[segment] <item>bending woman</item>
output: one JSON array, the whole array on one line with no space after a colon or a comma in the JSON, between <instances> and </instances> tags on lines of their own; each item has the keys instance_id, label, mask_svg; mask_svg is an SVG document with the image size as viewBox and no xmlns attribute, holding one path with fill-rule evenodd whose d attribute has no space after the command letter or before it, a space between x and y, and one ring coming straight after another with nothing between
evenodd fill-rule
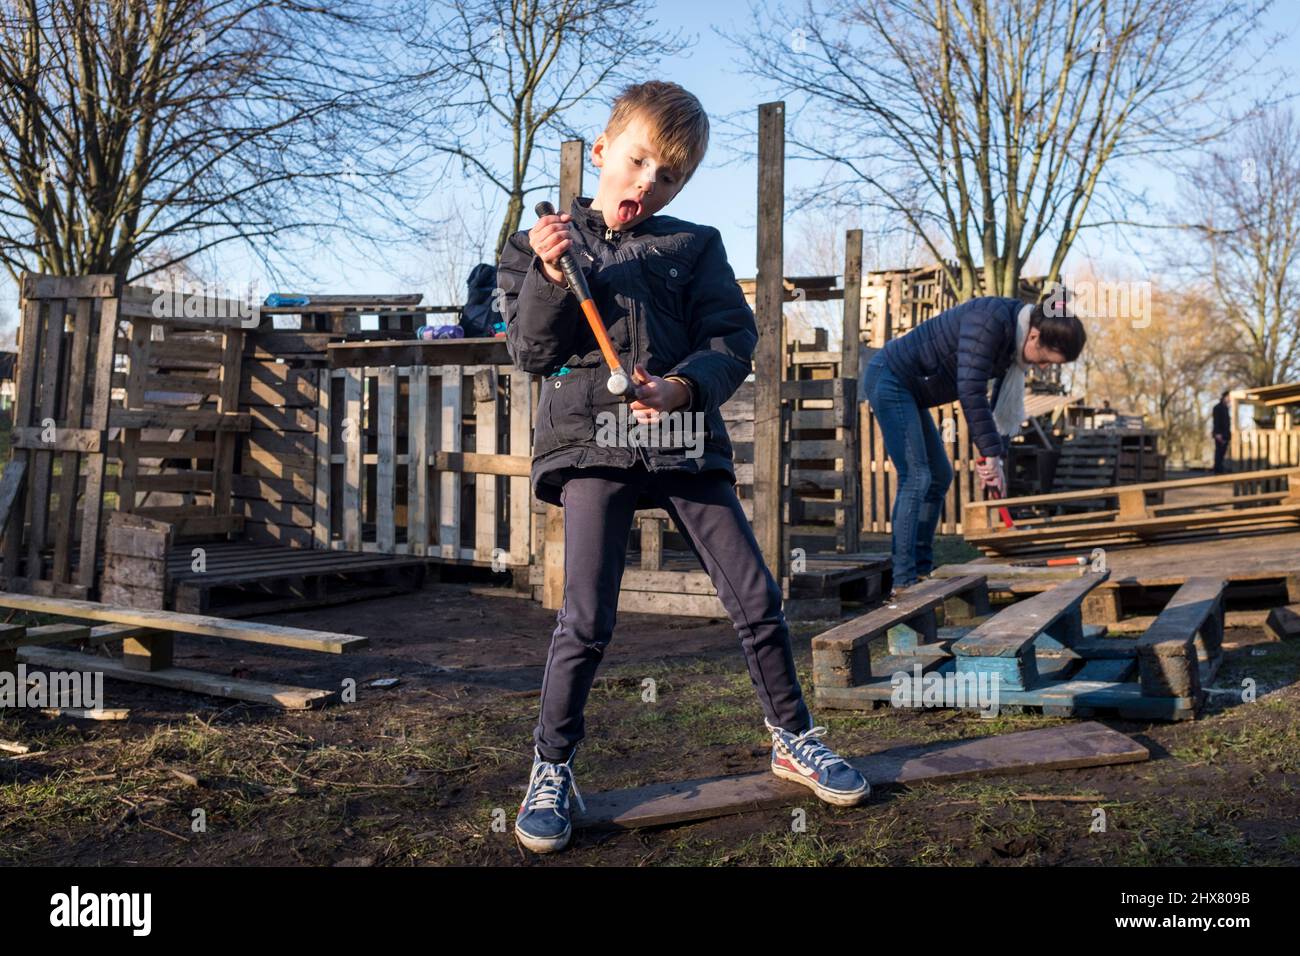
<instances>
[{"instance_id":1,"label":"bending woman","mask_svg":"<svg viewBox=\"0 0 1300 956\"><path fill-rule=\"evenodd\" d=\"M973 442L983 459L977 469L982 483L1005 495L1004 438L1016 434L1024 418L1024 376L1031 364L1043 368L1076 360L1087 342L1084 327L1058 297L1033 306L1011 298L982 296L948 310L887 343L863 371L862 389L880 426L887 453L895 468L897 491L892 514L893 581L895 590L910 586L933 570L933 542L943 500L954 476L948 455L928 408L959 400ZM988 396L989 381L996 382L992 402Z\"/></svg>"}]
</instances>

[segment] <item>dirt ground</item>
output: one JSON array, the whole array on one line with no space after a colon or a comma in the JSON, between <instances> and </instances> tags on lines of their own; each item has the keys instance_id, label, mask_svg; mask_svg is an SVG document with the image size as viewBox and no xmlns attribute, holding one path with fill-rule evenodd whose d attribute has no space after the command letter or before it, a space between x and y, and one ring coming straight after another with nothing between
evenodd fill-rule
<instances>
[{"instance_id":1,"label":"dirt ground","mask_svg":"<svg viewBox=\"0 0 1300 956\"><path fill-rule=\"evenodd\" d=\"M568 853L539 858L519 850L510 831L531 763L531 734L554 613L484 585L434 584L412 595L268 617L272 622L369 636L371 648L348 656L319 655L218 640L177 639L177 665L321 688L357 683L357 702L310 712L290 712L108 680L105 706L131 708L129 721L95 722L18 712L0 713L0 739L22 741L35 753L0 763L0 861L8 864L619 865L870 865L1300 864L1300 645L1267 641L1261 630L1230 630L1231 651L1213 686L1239 689L1244 677L1256 681L1257 701L1217 693L1198 721L1172 724L1100 718L1152 750L1150 762L1091 770L1052 772L877 792L864 808L836 809L805 799L806 829L796 833L789 808L750 813L689 825L626 833L578 833ZM587 738L575 762L579 789L586 792L763 769L769 756L762 719L730 621L623 614L587 710ZM817 712L830 744L846 753L1049 726L1060 719L1008 713L991 720L955 711ZM797 627L794 642L802 683L810 692L810 637L825 624ZM656 680L657 701L642 702L642 681ZM367 682L398 677L392 689L368 689ZM1105 809L1105 832L1093 829L1098 807Z\"/></svg>"}]
</instances>

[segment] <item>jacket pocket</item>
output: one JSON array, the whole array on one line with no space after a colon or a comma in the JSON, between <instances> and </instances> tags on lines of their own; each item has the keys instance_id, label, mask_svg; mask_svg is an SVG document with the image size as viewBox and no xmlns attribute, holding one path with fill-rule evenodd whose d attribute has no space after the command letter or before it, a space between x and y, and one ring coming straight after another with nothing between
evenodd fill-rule
<instances>
[{"instance_id":1,"label":"jacket pocket","mask_svg":"<svg viewBox=\"0 0 1300 956\"><path fill-rule=\"evenodd\" d=\"M536 438L534 453L540 454L560 446L588 441L595 436L595 427L590 392L591 376L572 373L555 376L543 380L538 420L547 426L547 434Z\"/></svg>"},{"instance_id":2,"label":"jacket pocket","mask_svg":"<svg viewBox=\"0 0 1300 956\"><path fill-rule=\"evenodd\" d=\"M687 290L693 274L693 266L684 260L670 255L652 252L643 259L644 276L649 292L651 305L656 313L679 322L684 322L687 317Z\"/></svg>"}]
</instances>

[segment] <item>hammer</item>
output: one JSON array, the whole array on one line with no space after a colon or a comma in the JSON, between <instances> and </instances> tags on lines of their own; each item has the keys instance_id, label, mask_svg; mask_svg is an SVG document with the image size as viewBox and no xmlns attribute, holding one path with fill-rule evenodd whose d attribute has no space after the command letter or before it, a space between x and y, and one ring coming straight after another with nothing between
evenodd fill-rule
<instances>
[{"instance_id":1,"label":"hammer","mask_svg":"<svg viewBox=\"0 0 1300 956\"><path fill-rule=\"evenodd\" d=\"M1013 528L1014 526L1009 510L1004 506L999 509L999 514L1006 528ZM984 489L989 497L997 501L1002 497L999 491L992 485L985 485ZM978 464L983 464L986 460L983 455L978 460Z\"/></svg>"},{"instance_id":2,"label":"hammer","mask_svg":"<svg viewBox=\"0 0 1300 956\"><path fill-rule=\"evenodd\" d=\"M607 387L610 392L621 397L629 396L634 390L631 380L612 345L605 326L590 292L588 285L571 252L567 251L560 257L559 265L566 278L569 287L578 300L583 313L611 372ZM543 201L536 204L535 211L539 218L556 214L556 210L550 202Z\"/></svg>"}]
</instances>

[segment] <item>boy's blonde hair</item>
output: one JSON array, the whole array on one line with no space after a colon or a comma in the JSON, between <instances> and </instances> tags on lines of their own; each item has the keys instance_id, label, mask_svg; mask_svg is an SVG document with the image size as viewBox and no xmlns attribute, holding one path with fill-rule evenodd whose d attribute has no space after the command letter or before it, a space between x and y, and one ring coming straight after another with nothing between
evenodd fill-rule
<instances>
[{"instance_id":1,"label":"boy's blonde hair","mask_svg":"<svg viewBox=\"0 0 1300 956\"><path fill-rule=\"evenodd\" d=\"M621 133L634 118L642 119L647 124L652 146L659 152L663 162L680 175L683 183L691 177L704 157L709 140L709 123L705 111L697 98L678 84L664 81L651 81L626 87L615 100L605 131L606 138L612 139Z\"/></svg>"}]
</instances>

